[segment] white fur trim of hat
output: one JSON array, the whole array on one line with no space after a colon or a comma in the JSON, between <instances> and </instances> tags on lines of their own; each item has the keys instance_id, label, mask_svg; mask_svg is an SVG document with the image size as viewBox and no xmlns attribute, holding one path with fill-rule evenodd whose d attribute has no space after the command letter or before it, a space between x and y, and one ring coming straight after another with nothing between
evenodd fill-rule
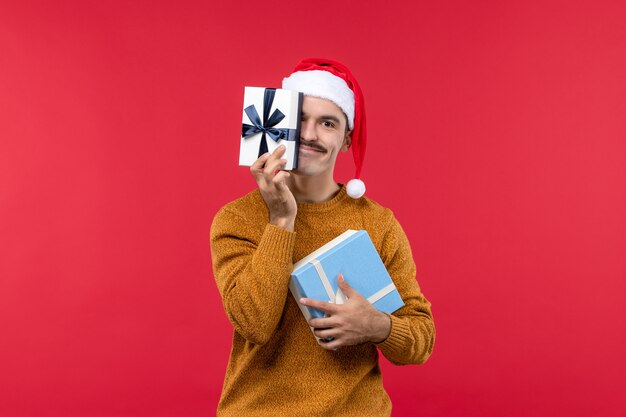
<instances>
[{"instance_id":1,"label":"white fur trim of hat","mask_svg":"<svg viewBox=\"0 0 626 417\"><path fill-rule=\"evenodd\" d=\"M354 129L354 123L355 101L354 93L343 79L334 75L327 71L317 70L311 70L307 71L298 71L283 79L281 88L301 92L305 95L329 100L336 104L347 116L349 129Z\"/></svg>"}]
</instances>

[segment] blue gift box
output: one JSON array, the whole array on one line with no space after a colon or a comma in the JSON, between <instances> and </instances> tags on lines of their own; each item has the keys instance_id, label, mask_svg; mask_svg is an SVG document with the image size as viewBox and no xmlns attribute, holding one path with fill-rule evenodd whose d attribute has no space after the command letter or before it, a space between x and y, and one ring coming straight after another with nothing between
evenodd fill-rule
<instances>
[{"instance_id":1,"label":"blue gift box","mask_svg":"<svg viewBox=\"0 0 626 417\"><path fill-rule=\"evenodd\" d=\"M341 273L349 285L370 302L379 310L386 313L392 313L404 305L402 300L369 236L365 230L349 230L296 263L291 276L290 290L298 303L306 319L325 317L323 311L303 306L298 302L302 297L336 303L343 303L345 298L338 286L338 275Z\"/></svg>"}]
</instances>

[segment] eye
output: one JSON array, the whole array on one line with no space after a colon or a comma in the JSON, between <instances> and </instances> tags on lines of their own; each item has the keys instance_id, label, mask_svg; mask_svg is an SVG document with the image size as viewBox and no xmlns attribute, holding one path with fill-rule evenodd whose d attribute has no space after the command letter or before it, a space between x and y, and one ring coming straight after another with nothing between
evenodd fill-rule
<instances>
[{"instance_id":1,"label":"eye","mask_svg":"<svg viewBox=\"0 0 626 417\"><path fill-rule=\"evenodd\" d=\"M322 122L322 123L324 127L333 128L335 127L335 125L332 121L326 120Z\"/></svg>"}]
</instances>

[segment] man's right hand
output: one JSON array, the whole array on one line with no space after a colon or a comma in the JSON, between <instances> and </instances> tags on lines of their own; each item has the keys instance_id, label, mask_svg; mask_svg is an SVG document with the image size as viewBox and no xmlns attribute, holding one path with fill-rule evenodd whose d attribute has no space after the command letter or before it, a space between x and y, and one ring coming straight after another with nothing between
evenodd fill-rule
<instances>
[{"instance_id":1,"label":"man's right hand","mask_svg":"<svg viewBox=\"0 0 626 417\"><path fill-rule=\"evenodd\" d=\"M297 208L295 199L287 184L290 173L282 170L288 161L280 158L284 155L286 148L284 145L279 145L272 154L267 153L258 158L253 164L250 169L252 174L255 178L262 196L269 211L269 221L270 223L288 230L293 231Z\"/></svg>"}]
</instances>

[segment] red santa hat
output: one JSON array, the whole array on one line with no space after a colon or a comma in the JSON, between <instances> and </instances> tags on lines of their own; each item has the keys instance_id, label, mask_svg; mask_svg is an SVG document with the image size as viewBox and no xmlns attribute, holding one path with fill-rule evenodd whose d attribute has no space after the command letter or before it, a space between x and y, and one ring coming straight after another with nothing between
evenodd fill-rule
<instances>
[{"instance_id":1,"label":"red santa hat","mask_svg":"<svg viewBox=\"0 0 626 417\"><path fill-rule=\"evenodd\" d=\"M365 192L365 186L360 177L366 146L366 123L363 94L356 80L347 67L339 62L327 59L315 58L308 58L299 62L291 75L283 79L282 88L301 92L305 95L327 99L336 104L345 114L348 120L348 128L353 131L351 135L352 141L351 146L356 169L355 178L347 182L347 193L353 198L360 198Z\"/></svg>"}]
</instances>

